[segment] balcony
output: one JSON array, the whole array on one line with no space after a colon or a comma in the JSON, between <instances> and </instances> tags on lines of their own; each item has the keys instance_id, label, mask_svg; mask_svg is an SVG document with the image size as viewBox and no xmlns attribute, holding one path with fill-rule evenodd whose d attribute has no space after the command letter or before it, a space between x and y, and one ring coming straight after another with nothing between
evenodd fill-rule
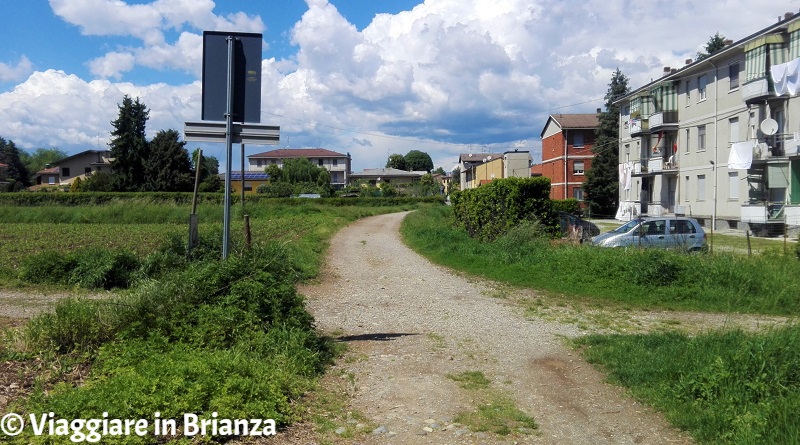
<instances>
[{"instance_id":1,"label":"balcony","mask_svg":"<svg viewBox=\"0 0 800 445\"><path fill-rule=\"evenodd\" d=\"M752 80L746 83L741 86L742 100L746 102L767 98L770 94L770 87L768 79L766 77L758 79Z\"/></svg>"},{"instance_id":2,"label":"balcony","mask_svg":"<svg viewBox=\"0 0 800 445\"><path fill-rule=\"evenodd\" d=\"M629 132L632 137L639 136L649 132L649 124L647 118L632 118L630 121Z\"/></svg>"},{"instance_id":3,"label":"balcony","mask_svg":"<svg viewBox=\"0 0 800 445\"><path fill-rule=\"evenodd\" d=\"M662 130L678 130L678 111L667 111L654 114L649 117L649 128L651 131Z\"/></svg>"}]
</instances>

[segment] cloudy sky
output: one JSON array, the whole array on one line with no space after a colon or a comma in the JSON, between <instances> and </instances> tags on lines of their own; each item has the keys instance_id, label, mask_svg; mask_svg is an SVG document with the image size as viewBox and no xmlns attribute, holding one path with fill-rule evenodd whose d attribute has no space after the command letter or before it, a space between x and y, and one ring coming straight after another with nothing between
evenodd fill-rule
<instances>
[{"instance_id":1,"label":"cloudy sky","mask_svg":"<svg viewBox=\"0 0 800 445\"><path fill-rule=\"evenodd\" d=\"M321 147L353 155L353 170L384 166L389 153L405 153L414 148L430 153L436 166L451 168L459 153L527 149L540 158L540 133L549 113L590 113L601 107L613 71L619 67L635 88L660 75L664 66L678 67L694 56L716 32L735 41L772 24L785 12L797 12L799 0L681 0L638 2L627 0L287 0L275 1L191 0L33 0L2 2L3 23L0 38L0 135L25 150L53 146L70 153L106 146L123 95L139 97L151 111L147 134L170 128L182 130L184 121L200 120L201 93L202 31L211 30L262 33L263 42L261 123L281 126L281 148ZM199 146L224 162L224 144L190 144L189 149ZM271 146L247 146L248 155L268 150Z\"/></svg>"}]
</instances>

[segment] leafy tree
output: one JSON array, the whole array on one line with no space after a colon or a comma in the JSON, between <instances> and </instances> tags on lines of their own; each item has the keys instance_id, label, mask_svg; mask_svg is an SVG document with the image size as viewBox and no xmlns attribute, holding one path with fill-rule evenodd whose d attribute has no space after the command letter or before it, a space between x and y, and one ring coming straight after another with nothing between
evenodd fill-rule
<instances>
[{"instance_id":1,"label":"leafy tree","mask_svg":"<svg viewBox=\"0 0 800 445\"><path fill-rule=\"evenodd\" d=\"M31 176L31 181L36 173L44 169L49 164L54 164L55 162L68 157L68 154L62 150L55 148L38 148L31 154L21 152L20 157L22 161L26 166Z\"/></svg>"},{"instance_id":2,"label":"leafy tree","mask_svg":"<svg viewBox=\"0 0 800 445\"><path fill-rule=\"evenodd\" d=\"M718 31L715 35L710 37L709 40L705 46L705 53L698 52L696 56L696 60L702 60L708 57L726 46L725 41L725 37L720 35Z\"/></svg>"},{"instance_id":3,"label":"leafy tree","mask_svg":"<svg viewBox=\"0 0 800 445\"><path fill-rule=\"evenodd\" d=\"M0 164L5 164L7 167L0 167L0 182L6 183L4 191L18 191L31 186L30 175L28 170L20 157L20 151L11 140L7 141L0 136Z\"/></svg>"},{"instance_id":4,"label":"leafy tree","mask_svg":"<svg viewBox=\"0 0 800 445\"><path fill-rule=\"evenodd\" d=\"M398 154L393 154L389 156L386 164L386 168L392 168L400 170L407 170L407 166L405 156Z\"/></svg>"},{"instance_id":5,"label":"leafy tree","mask_svg":"<svg viewBox=\"0 0 800 445\"><path fill-rule=\"evenodd\" d=\"M280 182L283 177L283 170L276 164L269 164L265 169L265 173L268 175L271 182Z\"/></svg>"},{"instance_id":6,"label":"leafy tree","mask_svg":"<svg viewBox=\"0 0 800 445\"><path fill-rule=\"evenodd\" d=\"M460 167L456 167L455 169L451 171L451 180L449 190L449 192L460 191Z\"/></svg>"},{"instance_id":7,"label":"leafy tree","mask_svg":"<svg viewBox=\"0 0 800 445\"><path fill-rule=\"evenodd\" d=\"M596 215L610 216L615 214L617 206L619 187L618 169L619 161L619 138L618 134L619 122L619 107L613 103L621 97L629 93L628 79L618 68L613 74L608 90L605 96L605 111L599 114L599 126L595 132L596 137L593 148L594 156L591 167L586 173L587 178L584 187L592 213Z\"/></svg>"},{"instance_id":8,"label":"leafy tree","mask_svg":"<svg viewBox=\"0 0 800 445\"><path fill-rule=\"evenodd\" d=\"M285 159L282 168L273 164L266 166L265 171L270 177L270 184L258 188L257 192L272 196L285 196L287 190L291 189L293 194L312 193L318 193L322 196L332 196L334 191L330 183L330 173L325 169L314 164L305 157Z\"/></svg>"},{"instance_id":9,"label":"leafy tree","mask_svg":"<svg viewBox=\"0 0 800 445\"><path fill-rule=\"evenodd\" d=\"M69 192L78 192L82 191L82 182L81 177L76 177L71 184L69 190Z\"/></svg>"},{"instance_id":10,"label":"leafy tree","mask_svg":"<svg viewBox=\"0 0 800 445\"><path fill-rule=\"evenodd\" d=\"M432 172L435 174L443 175L443 176L447 174L443 168L444 167L439 166Z\"/></svg>"},{"instance_id":11,"label":"leafy tree","mask_svg":"<svg viewBox=\"0 0 800 445\"><path fill-rule=\"evenodd\" d=\"M203 156L200 166L200 177L199 192L219 192L224 190L224 184L218 175L219 171L219 161L214 156ZM195 149L192 153L192 175L196 174L194 169L197 164L197 157L199 153L199 149Z\"/></svg>"},{"instance_id":12,"label":"leafy tree","mask_svg":"<svg viewBox=\"0 0 800 445\"><path fill-rule=\"evenodd\" d=\"M423 171L430 172L433 168L433 162L431 158L427 153L416 150L410 150L405 156L406 166L409 171Z\"/></svg>"},{"instance_id":13,"label":"leafy tree","mask_svg":"<svg viewBox=\"0 0 800 445\"><path fill-rule=\"evenodd\" d=\"M180 134L175 130L160 130L149 144L149 157L144 161L145 171L145 181L144 189L148 191L174 192L181 191L191 191L193 187L193 179L192 170L189 159L189 154L185 147L186 143L180 140Z\"/></svg>"},{"instance_id":14,"label":"leafy tree","mask_svg":"<svg viewBox=\"0 0 800 445\"><path fill-rule=\"evenodd\" d=\"M111 153L114 159L112 163L113 177L113 186L116 191L138 191L146 188L146 171L145 164L149 154L149 149L145 134L146 122L149 116L149 111L144 104L137 98L134 102L129 96L125 95L121 105L118 105L119 113L117 119L111 122L114 129L111 133L112 139L110 143Z\"/></svg>"},{"instance_id":15,"label":"leafy tree","mask_svg":"<svg viewBox=\"0 0 800 445\"><path fill-rule=\"evenodd\" d=\"M113 191L112 180L112 175L108 173L100 171L96 171L82 181L78 191L87 192L104 192Z\"/></svg>"}]
</instances>

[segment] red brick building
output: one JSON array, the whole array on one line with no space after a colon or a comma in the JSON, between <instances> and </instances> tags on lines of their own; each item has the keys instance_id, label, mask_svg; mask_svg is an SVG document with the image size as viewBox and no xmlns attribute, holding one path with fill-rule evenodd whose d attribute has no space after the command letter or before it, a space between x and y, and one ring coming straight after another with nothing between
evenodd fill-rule
<instances>
[{"instance_id":1,"label":"red brick building","mask_svg":"<svg viewBox=\"0 0 800 445\"><path fill-rule=\"evenodd\" d=\"M558 199L576 198L583 201L583 183L585 179L585 173L590 169L593 156L592 148L595 138L595 130L599 125L598 114L555 114L550 115L540 135L542 139L542 163L532 167L532 174L538 173L551 179L551 199Z\"/></svg>"}]
</instances>

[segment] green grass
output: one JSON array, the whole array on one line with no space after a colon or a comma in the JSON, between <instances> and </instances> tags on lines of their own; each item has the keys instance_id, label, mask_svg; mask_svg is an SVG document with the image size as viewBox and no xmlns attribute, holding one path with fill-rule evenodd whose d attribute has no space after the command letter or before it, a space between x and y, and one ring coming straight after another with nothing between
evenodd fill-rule
<instances>
[{"instance_id":1,"label":"green grass","mask_svg":"<svg viewBox=\"0 0 800 445\"><path fill-rule=\"evenodd\" d=\"M599 365L608 372L610 381L627 386L635 397L662 410L671 423L690 432L700 443L715 444L800 444L800 382L800 326L791 326L760 334L751 334L735 331L710 333L692 338L676 333L637 335L588 336L577 341L589 361Z\"/></svg>"},{"instance_id":2,"label":"green grass","mask_svg":"<svg viewBox=\"0 0 800 445\"><path fill-rule=\"evenodd\" d=\"M456 422L464 425L476 432L490 432L501 435L517 434L529 434L538 427L534 419L519 409L510 397L490 387L491 381L480 371L465 371L458 374L450 374L446 376L457 382L461 388L468 390L476 405L475 410L458 414L455 418Z\"/></svg>"},{"instance_id":3,"label":"green grass","mask_svg":"<svg viewBox=\"0 0 800 445\"><path fill-rule=\"evenodd\" d=\"M751 257L739 254L689 255L677 252L641 249L604 249L587 246L553 245L547 240L534 236L524 227L514 229L494 242L479 242L453 227L450 208L430 208L414 212L405 219L401 229L403 237L410 246L433 261L462 271L512 285L533 288L584 300L617 304L628 308L688 310L796 315L800 314L800 281L786 278L800 276L800 262L793 253L785 256L772 252Z\"/></svg>"}]
</instances>

